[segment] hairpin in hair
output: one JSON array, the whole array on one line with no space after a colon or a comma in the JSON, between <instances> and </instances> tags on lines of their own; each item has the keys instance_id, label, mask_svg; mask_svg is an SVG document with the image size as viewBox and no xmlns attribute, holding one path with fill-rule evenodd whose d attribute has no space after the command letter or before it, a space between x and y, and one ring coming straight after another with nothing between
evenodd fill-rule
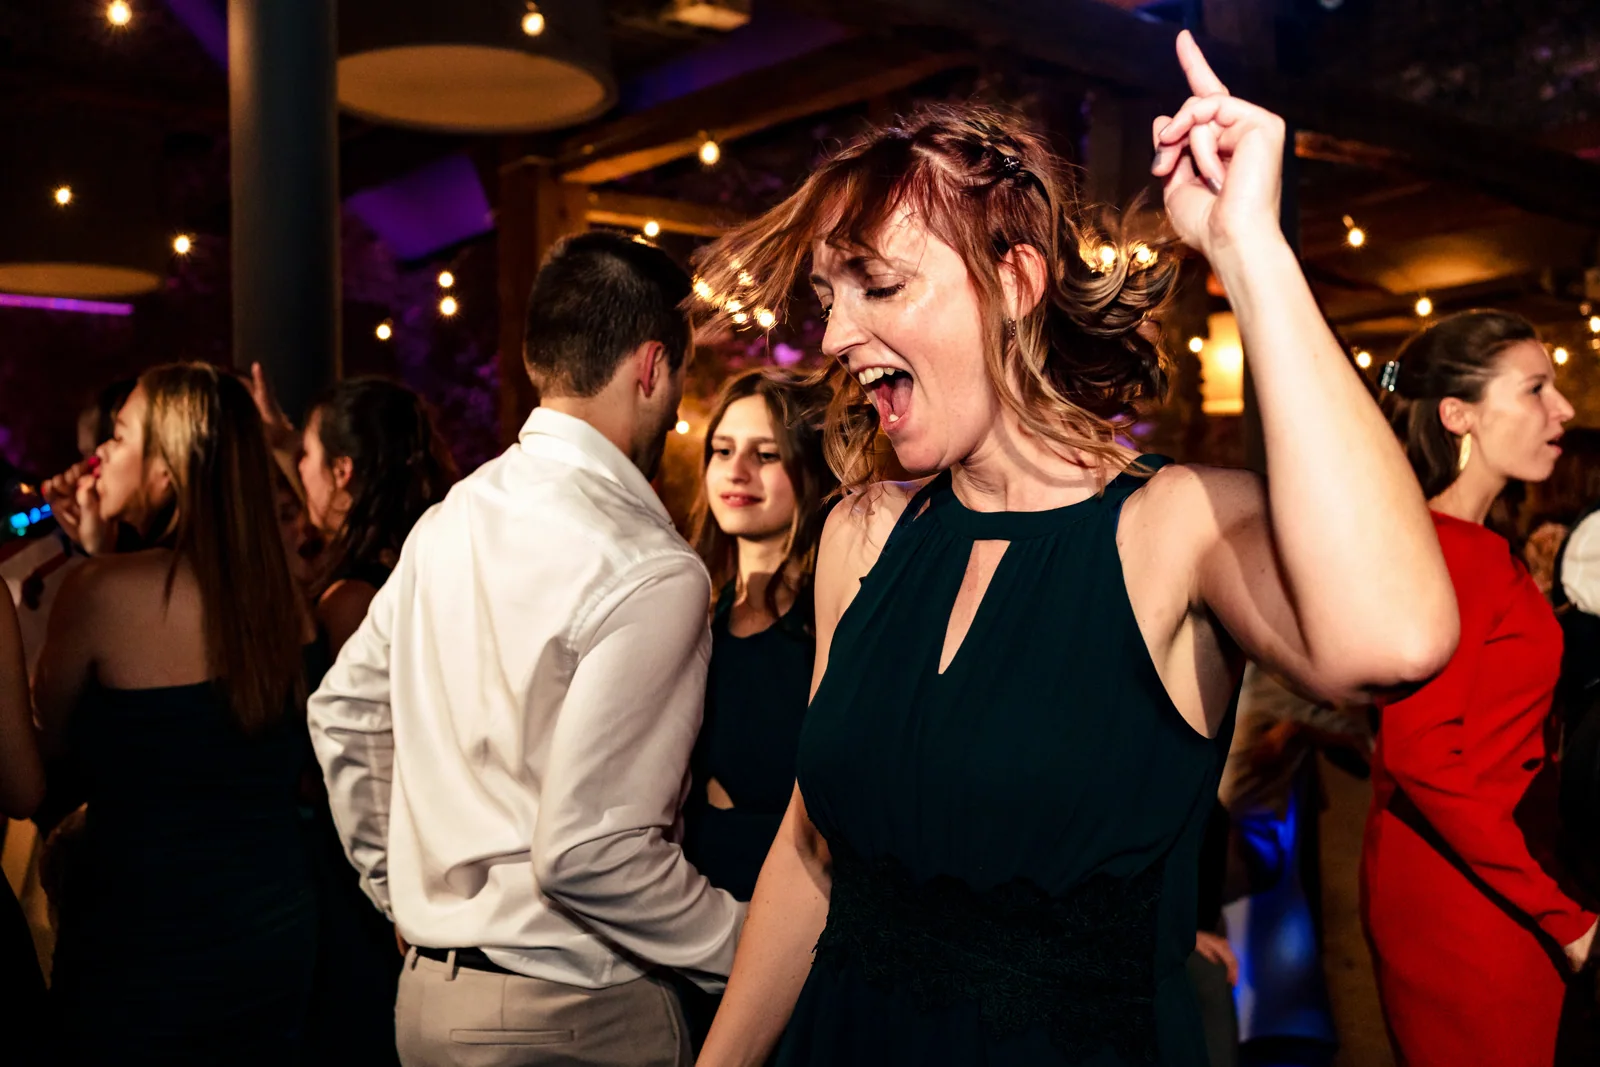
<instances>
[{"instance_id":1,"label":"hairpin in hair","mask_svg":"<svg viewBox=\"0 0 1600 1067\"><path fill-rule=\"evenodd\" d=\"M1022 160L1017 156L1001 153L1000 165L1007 177L1015 177L1022 168Z\"/></svg>"},{"instance_id":2,"label":"hairpin in hair","mask_svg":"<svg viewBox=\"0 0 1600 1067\"><path fill-rule=\"evenodd\" d=\"M1380 372L1379 385L1381 390L1392 393L1396 391L1400 368L1398 359L1385 364Z\"/></svg>"}]
</instances>

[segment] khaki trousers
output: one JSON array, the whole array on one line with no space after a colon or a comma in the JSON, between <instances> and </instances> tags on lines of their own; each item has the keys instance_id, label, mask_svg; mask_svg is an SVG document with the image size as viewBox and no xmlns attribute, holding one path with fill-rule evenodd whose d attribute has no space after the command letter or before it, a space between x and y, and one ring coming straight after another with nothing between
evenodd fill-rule
<instances>
[{"instance_id":1,"label":"khaki trousers","mask_svg":"<svg viewBox=\"0 0 1600 1067\"><path fill-rule=\"evenodd\" d=\"M396 1004L396 1041L403 1067L690 1067L693 1059L678 999L665 981L648 976L611 988L592 990L531 978L480 971L424 958L409 950L400 980Z\"/></svg>"}]
</instances>

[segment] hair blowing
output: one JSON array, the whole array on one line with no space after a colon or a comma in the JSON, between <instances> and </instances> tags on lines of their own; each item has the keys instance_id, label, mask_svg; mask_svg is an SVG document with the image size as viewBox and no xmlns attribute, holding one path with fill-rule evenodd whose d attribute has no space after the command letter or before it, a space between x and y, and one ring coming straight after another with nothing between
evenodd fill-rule
<instances>
[{"instance_id":1,"label":"hair blowing","mask_svg":"<svg viewBox=\"0 0 1600 1067\"><path fill-rule=\"evenodd\" d=\"M767 306L781 315L817 239L844 250L872 253L886 225L903 209L962 257L976 288L983 317L985 368L998 395L1025 428L1061 448L1113 466L1125 463L1129 453L1115 442L1114 426L1138 402L1165 394L1167 364L1145 323L1171 296L1179 274L1176 248L1169 238L1136 241L1111 213L1081 204L1073 178L1039 132L1020 118L975 105L925 107L899 123L874 128L827 157L788 200L697 253L701 290L722 304L734 293L745 307ZM827 457L847 489L878 477L872 446L879 419L864 390L841 365L829 372L835 387L826 427ZM1013 325L1006 320L1002 260L1016 246L1036 248L1048 266L1041 300Z\"/></svg>"},{"instance_id":2,"label":"hair blowing","mask_svg":"<svg viewBox=\"0 0 1600 1067\"><path fill-rule=\"evenodd\" d=\"M1449 487L1459 475L1460 437L1444 427L1440 412L1440 401L1453 397L1472 404L1481 401L1486 384L1494 376L1498 357L1510 345L1539 338L1535 326L1519 315L1497 310L1473 310L1445 317L1409 338L1399 351L1389 418L1404 447L1426 498L1431 499Z\"/></svg>"},{"instance_id":3,"label":"hair blowing","mask_svg":"<svg viewBox=\"0 0 1600 1067\"><path fill-rule=\"evenodd\" d=\"M781 578L789 582L797 603L809 618L817 550L826 516L825 504L838 485L824 458L822 424L828 397L826 388L795 373L772 368L756 368L728 380L715 402L704 444L701 484L691 523L693 544L710 572L715 591L738 579L737 540L723 531L711 513L703 475L713 455L713 438L731 404L750 397L761 397L770 418L784 470L794 489L795 505L782 566L766 587L766 610L776 619Z\"/></svg>"},{"instance_id":4,"label":"hair blowing","mask_svg":"<svg viewBox=\"0 0 1600 1067\"><path fill-rule=\"evenodd\" d=\"M272 464L255 404L244 383L206 363L179 363L153 368L138 380L148 399L145 427L145 459L161 459L171 472L175 498L172 516L158 540L172 547L173 560L167 581L168 597L179 566L186 563L194 573L200 593L208 668L225 691L234 714L245 733L257 733L282 717L292 701L301 703L305 687L301 654L302 608L276 522Z\"/></svg>"},{"instance_id":5,"label":"hair blowing","mask_svg":"<svg viewBox=\"0 0 1600 1067\"><path fill-rule=\"evenodd\" d=\"M326 585L349 576L354 568L373 565L391 566L416 520L443 497L456 479L456 469L422 399L412 390L386 379L365 376L338 383L312 409L326 463L342 457L351 460L350 506L332 544Z\"/></svg>"}]
</instances>

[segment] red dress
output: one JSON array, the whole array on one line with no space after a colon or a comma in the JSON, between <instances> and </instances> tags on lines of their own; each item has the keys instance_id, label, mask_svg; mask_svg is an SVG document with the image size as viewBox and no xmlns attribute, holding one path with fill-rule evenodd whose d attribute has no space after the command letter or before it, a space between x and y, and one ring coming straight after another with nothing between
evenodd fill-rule
<instances>
[{"instance_id":1,"label":"red dress","mask_svg":"<svg viewBox=\"0 0 1600 1067\"><path fill-rule=\"evenodd\" d=\"M1559 624L1526 569L1513 558L1504 539L1478 525L1435 514L1434 521L1456 592L1462 626L1458 649L1440 676L1410 696L1384 707L1373 764L1374 801L1366 829L1362 867L1363 918L1373 952L1380 995L1399 1061L1414 1067L1478 1065L1548 1067L1553 1061L1566 977L1560 947L1583 936L1597 917L1574 899L1570 880L1554 857L1557 830L1555 748L1547 730L1563 645Z\"/></svg>"}]
</instances>

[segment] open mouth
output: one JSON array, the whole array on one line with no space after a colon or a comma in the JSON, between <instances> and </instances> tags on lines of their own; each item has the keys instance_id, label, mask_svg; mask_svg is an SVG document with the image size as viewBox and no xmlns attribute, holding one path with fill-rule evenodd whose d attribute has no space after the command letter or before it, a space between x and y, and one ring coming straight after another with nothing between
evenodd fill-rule
<instances>
[{"instance_id":1,"label":"open mouth","mask_svg":"<svg viewBox=\"0 0 1600 1067\"><path fill-rule=\"evenodd\" d=\"M913 393L914 379L910 373L901 369L879 366L864 369L857 374L857 379L868 394L878 411L880 422L886 431L895 429L904 421L909 412Z\"/></svg>"}]
</instances>

